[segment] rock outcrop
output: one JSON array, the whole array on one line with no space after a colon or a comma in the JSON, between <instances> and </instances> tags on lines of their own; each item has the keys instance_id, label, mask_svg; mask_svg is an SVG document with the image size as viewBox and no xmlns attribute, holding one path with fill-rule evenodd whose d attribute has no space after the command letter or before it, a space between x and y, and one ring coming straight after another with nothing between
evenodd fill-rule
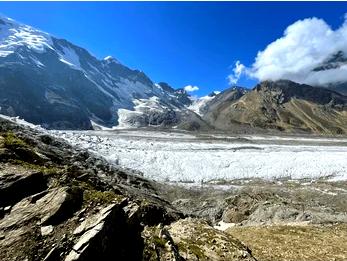
<instances>
[{"instance_id":1,"label":"rock outcrop","mask_svg":"<svg viewBox=\"0 0 347 261\"><path fill-rule=\"evenodd\" d=\"M232 260L236 260L253 261L257 260L252 255L250 250L239 241L227 234L212 227L204 221L197 219L188 218L179 220L165 227L156 227L146 228L143 233L146 248L145 256L147 260Z\"/></svg>"}]
</instances>

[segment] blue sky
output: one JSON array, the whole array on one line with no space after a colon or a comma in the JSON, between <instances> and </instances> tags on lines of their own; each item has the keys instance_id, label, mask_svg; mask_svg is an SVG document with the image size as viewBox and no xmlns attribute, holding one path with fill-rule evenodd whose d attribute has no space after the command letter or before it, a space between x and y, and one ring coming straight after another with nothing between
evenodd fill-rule
<instances>
[{"instance_id":1,"label":"blue sky","mask_svg":"<svg viewBox=\"0 0 347 261\"><path fill-rule=\"evenodd\" d=\"M102 58L108 55L112 55L129 67L142 70L155 82L164 81L176 88L183 87L187 85L196 85L201 89L193 94L204 95L214 90L223 90L229 86L227 76L232 73L232 67L237 60L248 66L253 63L258 51L263 49L271 42L281 37L287 26L300 19L314 16L323 19L334 28L340 26L347 11L347 3L319 2L269 2L265 3L253 2L0 2L0 13L48 32L60 38L64 38L87 49L98 58ZM252 87L257 81L242 77L238 85Z\"/></svg>"}]
</instances>

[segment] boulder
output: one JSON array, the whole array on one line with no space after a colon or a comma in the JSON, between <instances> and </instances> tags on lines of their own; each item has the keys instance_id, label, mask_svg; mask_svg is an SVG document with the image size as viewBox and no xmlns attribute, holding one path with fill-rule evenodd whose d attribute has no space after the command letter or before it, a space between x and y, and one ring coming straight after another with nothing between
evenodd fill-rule
<instances>
[{"instance_id":1,"label":"boulder","mask_svg":"<svg viewBox=\"0 0 347 261\"><path fill-rule=\"evenodd\" d=\"M7 230L15 227L24 226L34 220L38 219L41 225L57 224L70 217L74 210L80 207L82 200L82 195L81 191L75 190L65 187L52 189L26 198L14 205L10 213L6 218L0 221L0 230Z\"/></svg>"},{"instance_id":2,"label":"boulder","mask_svg":"<svg viewBox=\"0 0 347 261\"><path fill-rule=\"evenodd\" d=\"M70 261L97 260L97 259L104 260L109 260L112 256L114 257L119 256L119 243L122 239L122 233L125 223L124 213L122 209L126 201L125 198L118 198L116 202L102 209L97 213L87 218L75 229L74 234L77 235L81 235L77 240L70 253L66 256L65 261Z\"/></svg>"},{"instance_id":3,"label":"boulder","mask_svg":"<svg viewBox=\"0 0 347 261\"><path fill-rule=\"evenodd\" d=\"M47 188L47 182L45 176L41 172L29 171L23 171L18 173L10 173L2 174L0 171L0 207L4 207L9 205L13 205L25 197L42 191Z\"/></svg>"}]
</instances>

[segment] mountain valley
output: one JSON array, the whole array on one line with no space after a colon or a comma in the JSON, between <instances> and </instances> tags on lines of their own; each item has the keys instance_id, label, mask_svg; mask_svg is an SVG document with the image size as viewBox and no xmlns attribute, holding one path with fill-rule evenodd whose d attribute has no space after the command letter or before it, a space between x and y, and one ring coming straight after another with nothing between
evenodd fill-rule
<instances>
[{"instance_id":1,"label":"mountain valley","mask_svg":"<svg viewBox=\"0 0 347 261\"><path fill-rule=\"evenodd\" d=\"M88 50L69 41L0 15L0 261L89 261L100 260L169 261L347 261L347 82L341 77L330 82L324 76L347 66L347 52L341 44L328 58L313 62L309 58L303 62L310 62L306 71L298 69L298 73L277 79L258 78L252 89L236 85L242 72L254 72L237 61L229 86L220 92L209 90L209 94L201 97L193 95L203 93L200 83L176 89L163 79L157 83L143 71L130 68L111 55L100 59ZM265 65L273 68L278 60L265 61ZM287 53L280 53L280 58L287 57ZM315 56L320 46L313 48ZM257 59L266 53L258 52ZM151 38L156 49L158 43ZM280 38L273 46L282 42ZM218 90L223 86L214 86Z\"/></svg>"}]
</instances>

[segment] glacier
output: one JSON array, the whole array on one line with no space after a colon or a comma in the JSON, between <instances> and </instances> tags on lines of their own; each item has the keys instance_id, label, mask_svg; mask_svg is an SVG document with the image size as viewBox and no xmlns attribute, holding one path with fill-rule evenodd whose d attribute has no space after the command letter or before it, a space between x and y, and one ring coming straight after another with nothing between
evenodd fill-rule
<instances>
[{"instance_id":1,"label":"glacier","mask_svg":"<svg viewBox=\"0 0 347 261\"><path fill-rule=\"evenodd\" d=\"M53 131L53 134L66 140L82 148L87 149L105 158L110 162L121 167L133 169L142 173L147 178L162 182L199 184L204 183L221 183L239 179L257 179L276 180L280 179L291 180L305 179L314 180L320 179L337 180L347 180L347 138L315 138L290 136L286 137L270 136L249 136L206 135L183 132L177 132L149 131L141 130L84 131Z\"/></svg>"}]
</instances>

